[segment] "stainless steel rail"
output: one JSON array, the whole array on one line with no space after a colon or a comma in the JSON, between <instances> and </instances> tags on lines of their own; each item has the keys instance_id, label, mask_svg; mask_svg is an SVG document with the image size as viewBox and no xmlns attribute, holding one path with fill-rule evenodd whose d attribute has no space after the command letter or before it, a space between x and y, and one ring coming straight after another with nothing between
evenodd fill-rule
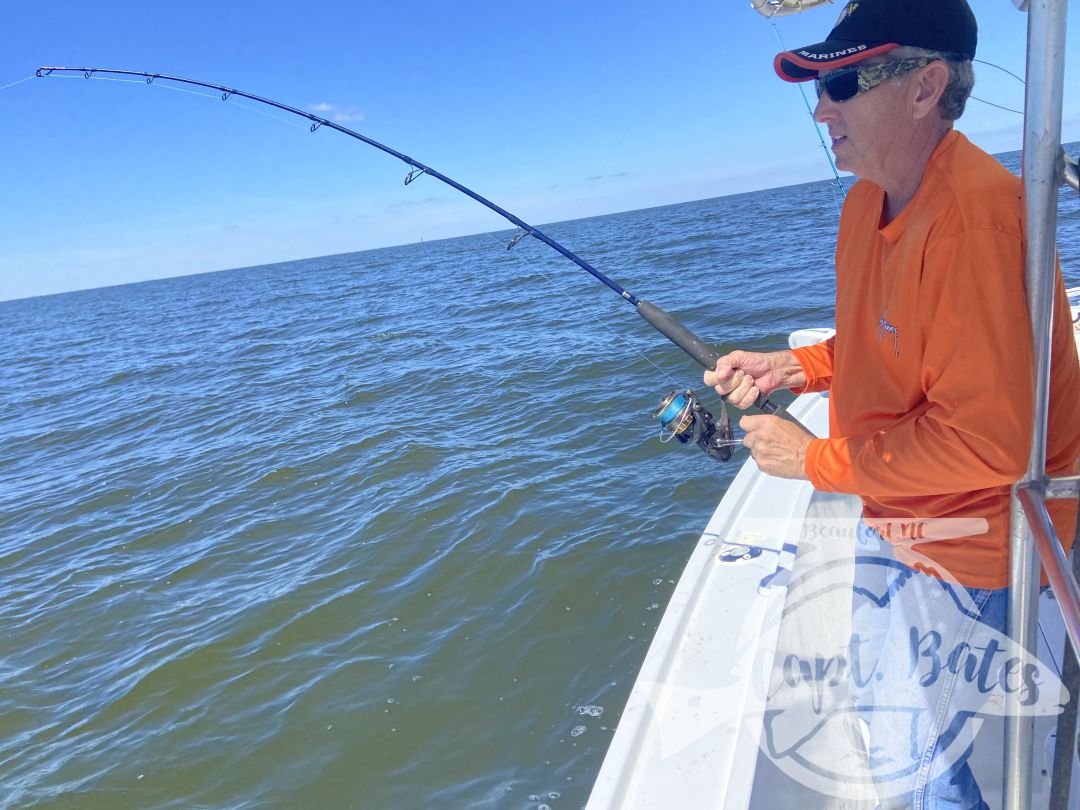
<instances>
[{"instance_id":1,"label":"stainless steel rail","mask_svg":"<svg viewBox=\"0 0 1080 810\"><path fill-rule=\"evenodd\" d=\"M1075 757L1079 713L1076 700L1070 700L1059 715L1056 726L1049 801L1049 810L1069 810ZM1061 670L1061 680L1067 694L1080 696L1080 661L1075 653L1069 656L1068 650L1063 650L1063 662ZM1071 576L1074 582L1080 582L1080 554L1074 554L1071 561ZM1074 531L1074 547L1080 547L1080 531Z\"/></svg>"},{"instance_id":2,"label":"stainless steel rail","mask_svg":"<svg viewBox=\"0 0 1080 810\"><path fill-rule=\"evenodd\" d=\"M1008 631L1012 640L1030 650L1036 649L1039 570L1030 537L1035 534L1042 562L1057 593L1068 626L1080 633L1080 605L1066 606L1070 591L1064 580L1069 579L1063 553L1055 555L1051 546L1060 551L1060 544L1045 508L1047 485L1045 470L1050 358L1055 271L1058 188L1064 176L1060 145L1067 0L1030 0L1019 5L1028 7L1028 27L1023 172L1026 226L1025 279L1032 331L1035 363L1034 418L1031 453L1025 479L1013 489L1010 547L1010 575ZM1018 694L1009 694L1006 708L1003 783L1003 807L1007 810L1026 810L1031 807L1034 717L1022 713Z\"/></svg>"},{"instance_id":3,"label":"stainless steel rail","mask_svg":"<svg viewBox=\"0 0 1080 810\"><path fill-rule=\"evenodd\" d=\"M1046 499L1070 498L1075 499L1080 497L1080 475L1074 475L1072 476L1066 476L1056 477L1048 479L1046 486Z\"/></svg>"},{"instance_id":4,"label":"stainless steel rail","mask_svg":"<svg viewBox=\"0 0 1080 810\"><path fill-rule=\"evenodd\" d=\"M1036 484L1027 484L1016 489L1030 528L1033 539L1049 583L1061 608L1069 640L1075 655L1080 655L1080 587L1071 575L1067 558L1055 531L1044 502L1045 495Z\"/></svg>"},{"instance_id":5,"label":"stainless steel rail","mask_svg":"<svg viewBox=\"0 0 1080 810\"><path fill-rule=\"evenodd\" d=\"M1064 183L1076 191L1080 191L1080 164L1076 159L1065 153L1064 158L1065 165L1064 168Z\"/></svg>"}]
</instances>

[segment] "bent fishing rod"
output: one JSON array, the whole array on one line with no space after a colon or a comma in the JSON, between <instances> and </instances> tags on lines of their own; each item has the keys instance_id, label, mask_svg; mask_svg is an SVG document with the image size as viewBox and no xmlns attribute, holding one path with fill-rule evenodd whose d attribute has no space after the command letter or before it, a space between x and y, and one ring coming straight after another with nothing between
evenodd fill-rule
<instances>
[{"instance_id":1,"label":"bent fishing rod","mask_svg":"<svg viewBox=\"0 0 1080 810\"><path fill-rule=\"evenodd\" d=\"M406 186L422 175L429 175L478 202L521 229L507 245L508 251L526 235L536 238L570 260L611 289L632 306L643 319L707 370L714 370L721 355L674 317L649 301L638 298L615 281L547 235L491 201L440 172L394 149L353 130L314 114L279 102L218 84L151 72L97 68L48 66L37 69L36 77L44 77L57 73L82 73L87 80L97 75L136 76L143 78L148 85L160 80L220 91L222 102L235 95L309 120L312 134L321 127L333 129L378 149L404 162L410 168L404 180ZM663 399L654 416L660 420L662 430L667 429L682 443L696 443L711 457L724 461L731 458L733 447L742 443L735 439L726 410L726 398L721 397L723 411L717 422L690 390L675 390ZM760 394L753 406L760 411L790 420L807 433L813 435L809 429L764 394Z\"/></svg>"}]
</instances>

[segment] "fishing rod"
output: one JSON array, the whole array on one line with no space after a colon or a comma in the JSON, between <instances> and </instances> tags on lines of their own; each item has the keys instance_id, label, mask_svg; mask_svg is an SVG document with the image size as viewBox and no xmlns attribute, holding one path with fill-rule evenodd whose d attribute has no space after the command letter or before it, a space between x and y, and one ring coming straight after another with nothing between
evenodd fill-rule
<instances>
[{"instance_id":1,"label":"fishing rod","mask_svg":"<svg viewBox=\"0 0 1080 810\"><path fill-rule=\"evenodd\" d=\"M222 102L233 96L245 98L309 120L312 134L321 127L333 129L378 149L400 160L410 167L404 181L407 186L422 175L432 176L488 208L521 229L507 244L508 251L526 235L536 238L570 260L611 289L632 306L643 319L707 370L714 370L721 355L674 317L649 301L638 298L615 281L545 234L499 206L449 177L411 157L355 131L315 114L266 98L218 84L151 72L96 68L47 66L36 69L36 77L46 77L55 73L82 73L87 80L96 75L141 76L148 85L160 80L220 91ZM711 457L724 461L731 457L733 446L737 445L726 411L726 397L722 397L722 414L716 421L690 389L680 392L676 390L663 399L654 416L660 420L662 430L667 429L682 443L696 443ZM790 420L807 433L814 435L782 407L761 393L754 404L758 410Z\"/></svg>"}]
</instances>

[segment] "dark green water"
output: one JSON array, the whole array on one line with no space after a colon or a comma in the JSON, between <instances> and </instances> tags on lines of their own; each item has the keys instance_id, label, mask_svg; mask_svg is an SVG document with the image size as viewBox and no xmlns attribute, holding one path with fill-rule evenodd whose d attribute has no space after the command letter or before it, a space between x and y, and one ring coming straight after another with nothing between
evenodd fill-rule
<instances>
[{"instance_id":1,"label":"dark green water","mask_svg":"<svg viewBox=\"0 0 1080 810\"><path fill-rule=\"evenodd\" d=\"M576 808L583 805L660 614L704 524L737 468L658 440L648 412L675 385L700 385L700 372L609 291L530 239L509 252L483 236L0 304L0 807L129 808ZM827 185L816 184L554 225L548 232L640 295L661 304L725 346L780 348L795 327L831 324L834 207ZM1071 284L1080 279L1080 213L1064 196L1062 255Z\"/></svg>"}]
</instances>

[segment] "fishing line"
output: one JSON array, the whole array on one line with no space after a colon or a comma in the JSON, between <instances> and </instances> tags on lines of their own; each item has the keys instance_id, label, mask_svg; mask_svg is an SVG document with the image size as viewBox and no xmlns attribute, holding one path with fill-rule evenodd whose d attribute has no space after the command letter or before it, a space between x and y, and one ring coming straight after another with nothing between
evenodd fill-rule
<instances>
[{"instance_id":1,"label":"fishing line","mask_svg":"<svg viewBox=\"0 0 1080 810\"><path fill-rule=\"evenodd\" d=\"M1025 80L1011 71L999 65L988 61L978 59L974 59L973 62L989 66L997 69L1007 74L1026 86Z\"/></svg>"},{"instance_id":2,"label":"fishing line","mask_svg":"<svg viewBox=\"0 0 1080 810\"><path fill-rule=\"evenodd\" d=\"M304 125L291 121L275 115L264 110L253 107L238 101L233 103L239 108L249 112L269 119L294 129L304 130ZM160 85L160 87L172 91L194 95L207 98L216 101L217 97L213 95L171 86L166 84ZM140 83L134 81L132 83Z\"/></svg>"},{"instance_id":3,"label":"fishing line","mask_svg":"<svg viewBox=\"0 0 1080 810\"><path fill-rule=\"evenodd\" d=\"M1026 86L1025 80L1011 71L997 64L988 61L977 59L971 61L994 68L1010 76L1018 81L1022 85ZM971 95L971 99L1002 110L1012 112L1021 115L1025 114L1022 111L1011 108Z\"/></svg>"},{"instance_id":4,"label":"fishing line","mask_svg":"<svg viewBox=\"0 0 1080 810\"><path fill-rule=\"evenodd\" d=\"M804 84L801 82L797 85L813 127L835 179L836 185L840 190L842 197L846 199L846 192L829 148L826 144L819 125L814 118L814 114L805 91ZM788 50L778 30L775 22L769 23L783 52ZM833 188L832 195L838 218L841 214L841 203L836 194L835 188Z\"/></svg>"},{"instance_id":5,"label":"fishing line","mask_svg":"<svg viewBox=\"0 0 1080 810\"><path fill-rule=\"evenodd\" d=\"M969 97L971 100L978 101L984 104L1006 111L1007 111L1021 115L1025 114L1021 111L1006 107L980 98L973 95Z\"/></svg>"},{"instance_id":6,"label":"fishing line","mask_svg":"<svg viewBox=\"0 0 1080 810\"><path fill-rule=\"evenodd\" d=\"M597 173L588 178L588 184L583 195L578 197L576 205L578 216L572 218L580 218L585 201L584 196L593 193L598 182L610 180L611 178L628 174L629 172L601 173L600 168L603 164L598 164ZM619 137L605 145L606 166L611 167L613 158L618 152L629 132L637 123L632 121L627 123Z\"/></svg>"},{"instance_id":7,"label":"fishing line","mask_svg":"<svg viewBox=\"0 0 1080 810\"><path fill-rule=\"evenodd\" d=\"M13 87L22 83L30 80L36 77L35 75L31 75L31 76L18 80L2 86L0 86L0 91Z\"/></svg>"},{"instance_id":8,"label":"fishing line","mask_svg":"<svg viewBox=\"0 0 1080 810\"><path fill-rule=\"evenodd\" d=\"M615 331L601 315L591 311L564 286L545 271L538 260L516 254L514 258L528 269L535 270L547 280L549 284L572 303L582 314L590 317L634 353L677 387L663 399L653 415L660 420L660 441L665 444L675 438L682 444L697 443L708 455L722 461L729 460L735 449L744 447L744 440L734 436L725 404L721 401L721 417L718 425L713 421L712 414L701 405L700 399L690 388L680 392L678 388L679 383L664 369L655 363L625 336ZM491 240L508 251L523 234L519 233L507 245L490 232L484 232Z\"/></svg>"},{"instance_id":9,"label":"fishing line","mask_svg":"<svg viewBox=\"0 0 1080 810\"><path fill-rule=\"evenodd\" d=\"M86 80L103 73L111 76L140 77L149 85L158 80L217 90L223 102L237 96L307 119L311 134L323 127L333 129L397 158L410 168L404 181L407 186L423 175L433 177L493 211L523 231L510 241L510 249L527 234L546 244L615 292L635 309L639 316L709 371L716 367L721 355L673 316L651 302L641 299L562 245L500 206L431 167L367 136L309 112L263 97L218 84L151 72L97 68L48 66L39 68L35 75L42 77L68 73L81 73ZM732 438L725 405L719 421L715 421L688 389L681 394L677 391L671 394L655 415L660 418L662 427L675 432L682 443L697 443L710 457L726 461L732 455L726 441ZM765 413L788 419L812 436L812 432L764 394L759 394L753 406Z\"/></svg>"},{"instance_id":10,"label":"fishing line","mask_svg":"<svg viewBox=\"0 0 1080 810\"><path fill-rule=\"evenodd\" d=\"M516 252L510 251L514 259L529 269L533 269L540 274L584 315L597 322L607 331L634 353L659 372L670 382L676 385L680 384L669 373L654 362L647 356L624 335L615 331L598 313L590 311L581 300L576 298L552 276L550 276L536 260L527 258ZM491 232L484 233L502 248L506 248L505 243L496 238Z\"/></svg>"},{"instance_id":11,"label":"fishing line","mask_svg":"<svg viewBox=\"0 0 1080 810\"><path fill-rule=\"evenodd\" d=\"M300 130L304 129L304 125L280 117L261 109L250 106L239 101L233 101L235 106L246 111L275 121L291 128ZM165 84L157 84L150 82L151 86L158 87L162 89L195 96L212 100L219 100L219 96L211 94ZM148 84L143 80L115 78L104 76L92 75L86 78L95 81L104 81L140 85ZM79 76L59 75L55 78L77 80ZM28 78L35 78L35 75Z\"/></svg>"}]
</instances>

